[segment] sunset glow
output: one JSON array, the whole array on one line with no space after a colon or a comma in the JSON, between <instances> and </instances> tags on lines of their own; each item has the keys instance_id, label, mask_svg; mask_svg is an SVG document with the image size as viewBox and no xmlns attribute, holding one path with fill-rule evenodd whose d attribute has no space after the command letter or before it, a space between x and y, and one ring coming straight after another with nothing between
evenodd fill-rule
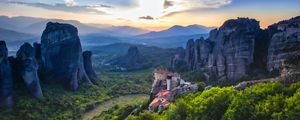
<instances>
[{"instance_id":1,"label":"sunset glow","mask_svg":"<svg viewBox=\"0 0 300 120\"><path fill-rule=\"evenodd\" d=\"M28 16L46 18L55 18L71 20L77 20L84 23L109 24L112 25L126 25L148 29L153 30L160 30L175 25L184 25L199 24L207 26L220 26L225 20L240 17L247 17L254 18L260 21L263 29L272 23L282 20L282 17L288 18L294 16L300 15L300 0L250 0L252 1L244 0L100 0L45 0L41 1L33 0L0 0L0 15L15 16Z\"/></svg>"}]
</instances>

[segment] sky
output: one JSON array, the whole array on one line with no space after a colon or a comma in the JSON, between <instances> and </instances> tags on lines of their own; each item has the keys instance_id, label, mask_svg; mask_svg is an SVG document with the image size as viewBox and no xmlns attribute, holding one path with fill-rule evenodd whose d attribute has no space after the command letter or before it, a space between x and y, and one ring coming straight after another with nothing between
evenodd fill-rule
<instances>
[{"instance_id":1,"label":"sky","mask_svg":"<svg viewBox=\"0 0 300 120\"><path fill-rule=\"evenodd\" d=\"M46 18L50 18L70 20L77 20L83 23L106 24L120 26L130 26L142 28L150 30L160 30L176 25L183 25L183 26L195 24L210 26L219 26L223 24L223 22L229 19L233 19L239 17L245 17L254 18L260 21L261 27L265 28L269 25L277 22L283 20L300 15L300 0L0 0L0 15L13 16L25 16Z\"/></svg>"}]
</instances>

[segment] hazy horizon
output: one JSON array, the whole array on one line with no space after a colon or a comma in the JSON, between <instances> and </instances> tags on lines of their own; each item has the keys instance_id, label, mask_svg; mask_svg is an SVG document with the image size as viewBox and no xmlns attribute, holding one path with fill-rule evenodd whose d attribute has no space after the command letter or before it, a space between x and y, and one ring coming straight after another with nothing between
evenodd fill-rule
<instances>
[{"instance_id":1,"label":"hazy horizon","mask_svg":"<svg viewBox=\"0 0 300 120\"><path fill-rule=\"evenodd\" d=\"M185 26L195 24L203 25L209 27L214 26L219 26L228 19L231 19L239 17L247 17L257 19L260 23L262 28L265 28L269 25L285 19L300 15L300 9L298 6L300 5L300 1L296 0L263 0L265 1L257 0L213 0L153 0L149 1L145 0L100 0L46 0L42 1L32 0L0 0L0 15L9 16L24 16L51 19L76 20L83 23L104 24L119 26L131 26L151 30L160 30L165 29L174 25L180 25Z\"/></svg>"}]
</instances>

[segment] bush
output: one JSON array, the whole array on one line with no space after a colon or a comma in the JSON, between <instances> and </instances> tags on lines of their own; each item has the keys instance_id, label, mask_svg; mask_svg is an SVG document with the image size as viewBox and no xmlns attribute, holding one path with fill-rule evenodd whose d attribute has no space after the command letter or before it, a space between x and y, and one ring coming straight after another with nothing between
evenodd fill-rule
<instances>
[{"instance_id":1,"label":"bush","mask_svg":"<svg viewBox=\"0 0 300 120\"><path fill-rule=\"evenodd\" d=\"M205 89L206 85L204 82L199 82L197 83L198 89L199 91L203 91Z\"/></svg>"}]
</instances>

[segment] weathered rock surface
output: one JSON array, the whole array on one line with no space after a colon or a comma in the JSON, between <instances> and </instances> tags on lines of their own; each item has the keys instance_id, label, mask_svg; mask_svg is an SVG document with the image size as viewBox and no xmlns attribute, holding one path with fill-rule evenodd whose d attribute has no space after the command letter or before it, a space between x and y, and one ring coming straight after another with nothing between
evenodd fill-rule
<instances>
[{"instance_id":1,"label":"weathered rock surface","mask_svg":"<svg viewBox=\"0 0 300 120\"><path fill-rule=\"evenodd\" d=\"M253 19L243 18L234 19L226 21L219 29L211 30L208 40L200 39L196 41L190 40L187 43L184 60L187 64L189 70L199 70L208 71L211 78L221 80L227 79L234 80L239 79L250 74L254 75L257 74L262 74L283 68L282 64L288 57L293 56L300 50L300 16L269 26L266 30L260 29L259 22ZM176 60L180 60L180 58L176 58ZM171 64L174 69L174 64Z\"/></svg>"},{"instance_id":2,"label":"weathered rock surface","mask_svg":"<svg viewBox=\"0 0 300 120\"><path fill-rule=\"evenodd\" d=\"M246 75L249 70L249 66L253 63L255 43L257 33L260 31L259 22L253 19L243 18L239 18L237 19L229 20L224 23L219 29L212 30L208 39L206 41L202 38L195 41L189 40L186 47L185 60L187 62L189 70L199 70L208 71L211 76L218 77L215 79L226 79L235 80L240 78Z\"/></svg>"},{"instance_id":3,"label":"weathered rock surface","mask_svg":"<svg viewBox=\"0 0 300 120\"><path fill-rule=\"evenodd\" d=\"M214 45L212 52L209 56L208 67L209 71L220 79L226 79L235 80L240 78L246 75L250 64L253 62L253 57L255 41L257 32L260 31L259 22L253 19L243 18L238 18L240 19L230 20L226 21L218 30L216 29L210 32L210 36L209 39Z\"/></svg>"},{"instance_id":4,"label":"weathered rock surface","mask_svg":"<svg viewBox=\"0 0 300 120\"><path fill-rule=\"evenodd\" d=\"M204 40L204 38L200 38L195 41L193 40L189 40L187 44L186 51L185 55L186 53L185 62L186 60L188 64L188 68L191 70L201 69L207 67L208 59L209 54L212 48L211 42L207 40Z\"/></svg>"},{"instance_id":5,"label":"weathered rock surface","mask_svg":"<svg viewBox=\"0 0 300 120\"><path fill-rule=\"evenodd\" d=\"M39 79L37 69L38 71L38 64L35 57L35 49L28 43L24 43L17 52L16 57L17 55L17 60L18 60L21 66L19 66L21 70L21 76L30 92L34 97L39 98L43 96L42 90L40 85L40 81Z\"/></svg>"},{"instance_id":6,"label":"weathered rock surface","mask_svg":"<svg viewBox=\"0 0 300 120\"><path fill-rule=\"evenodd\" d=\"M13 83L11 69L8 59L8 50L5 41L0 41L0 106L7 107L12 107L14 103L13 100L12 92L13 88Z\"/></svg>"},{"instance_id":7,"label":"weathered rock surface","mask_svg":"<svg viewBox=\"0 0 300 120\"><path fill-rule=\"evenodd\" d=\"M94 70L93 69L91 57L92 57L92 52L90 51L84 51L83 54L84 68L89 78L93 84L97 84L97 82L95 82L99 79L98 78Z\"/></svg>"},{"instance_id":8,"label":"weathered rock surface","mask_svg":"<svg viewBox=\"0 0 300 120\"><path fill-rule=\"evenodd\" d=\"M41 52L43 63L43 68L48 75L52 74L54 77L56 79L63 84L66 89L76 90L80 81L91 83L84 69L83 63L82 50L77 28L73 26L68 24L64 24L48 22L46 28L43 32L41 39Z\"/></svg>"},{"instance_id":9,"label":"weathered rock surface","mask_svg":"<svg viewBox=\"0 0 300 120\"><path fill-rule=\"evenodd\" d=\"M290 56L294 55L296 52L300 50L300 16L299 16L286 21L283 21L268 27L268 31L270 32L270 38L271 36L270 44L268 52L268 57L267 68L270 72L271 71L275 69L280 69L282 68L282 64L286 58L287 59Z\"/></svg>"}]
</instances>

